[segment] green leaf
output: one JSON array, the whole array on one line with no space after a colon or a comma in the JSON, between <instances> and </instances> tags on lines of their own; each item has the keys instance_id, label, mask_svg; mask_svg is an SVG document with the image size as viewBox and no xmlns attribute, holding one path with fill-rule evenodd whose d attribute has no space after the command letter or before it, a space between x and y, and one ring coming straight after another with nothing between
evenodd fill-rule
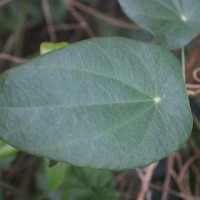
<instances>
[{"instance_id":1,"label":"green leaf","mask_svg":"<svg viewBox=\"0 0 200 200\"><path fill-rule=\"evenodd\" d=\"M165 0L119 0L120 5L129 18L148 30L165 46L170 49L175 49L180 48L185 45L189 43L192 39L200 33L200 0L189 0L191 1L183 0L173 0L169 1Z\"/></svg>"},{"instance_id":2,"label":"green leaf","mask_svg":"<svg viewBox=\"0 0 200 200\"><path fill-rule=\"evenodd\" d=\"M40 49L40 54L42 55L51 51L61 48L65 47L69 45L69 43L65 42L51 43L53 42L43 42L42 44L41 42Z\"/></svg>"},{"instance_id":3,"label":"green leaf","mask_svg":"<svg viewBox=\"0 0 200 200\"><path fill-rule=\"evenodd\" d=\"M147 165L164 157L177 150L188 139L192 126L192 118L181 70L180 66L177 60L170 52L159 46L118 37L112 37L87 40L50 52L19 67L7 71L0 75L0 137L7 142L16 147L33 154L46 157L56 161L67 162L76 165L97 168L124 169Z\"/></svg>"},{"instance_id":4,"label":"green leaf","mask_svg":"<svg viewBox=\"0 0 200 200\"><path fill-rule=\"evenodd\" d=\"M45 173L47 184L48 191L51 191L52 192L58 189L63 183L65 179L64 179L66 171L67 165L62 163L57 163L57 164L50 168L49 167L45 167Z\"/></svg>"},{"instance_id":5,"label":"green leaf","mask_svg":"<svg viewBox=\"0 0 200 200\"><path fill-rule=\"evenodd\" d=\"M56 166L58 162L53 160L49 160L48 167L50 168L55 166L55 164Z\"/></svg>"},{"instance_id":6,"label":"green leaf","mask_svg":"<svg viewBox=\"0 0 200 200\"><path fill-rule=\"evenodd\" d=\"M6 143L4 141L0 140L0 157L8 156L8 155L16 153L18 150L14 148Z\"/></svg>"},{"instance_id":7,"label":"green leaf","mask_svg":"<svg viewBox=\"0 0 200 200\"><path fill-rule=\"evenodd\" d=\"M67 188L67 192L65 194L63 199L67 199L86 200L90 199L95 200L119 200L119 194L112 188L111 184L114 177L113 176L112 172L109 170L101 170L85 168L76 167L72 166L68 166L67 171L66 169L65 187Z\"/></svg>"}]
</instances>

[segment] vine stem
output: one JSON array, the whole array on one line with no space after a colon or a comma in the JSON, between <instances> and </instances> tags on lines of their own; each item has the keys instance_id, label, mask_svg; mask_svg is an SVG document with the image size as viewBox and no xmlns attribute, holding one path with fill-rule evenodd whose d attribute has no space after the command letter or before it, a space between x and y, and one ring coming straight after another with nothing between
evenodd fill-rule
<instances>
[{"instance_id":1,"label":"vine stem","mask_svg":"<svg viewBox=\"0 0 200 200\"><path fill-rule=\"evenodd\" d=\"M189 89L200 89L200 84L188 84L190 83L186 84L186 88Z\"/></svg>"},{"instance_id":2,"label":"vine stem","mask_svg":"<svg viewBox=\"0 0 200 200\"><path fill-rule=\"evenodd\" d=\"M183 46L181 49L181 60L182 68L183 78L185 82L185 49Z\"/></svg>"}]
</instances>

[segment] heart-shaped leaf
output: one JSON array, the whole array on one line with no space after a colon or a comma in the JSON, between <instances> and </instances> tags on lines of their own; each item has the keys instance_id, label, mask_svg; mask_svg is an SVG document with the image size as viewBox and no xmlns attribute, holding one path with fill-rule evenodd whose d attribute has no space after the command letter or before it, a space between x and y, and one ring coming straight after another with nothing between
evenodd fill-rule
<instances>
[{"instance_id":1,"label":"heart-shaped leaf","mask_svg":"<svg viewBox=\"0 0 200 200\"><path fill-rule=\"evenodd\" d=\"M0 76L0 137L7 142L16 147L33 154L50 158L57 161L68 162L76 165L97 168L124 169L147 165L166 156L180 147L187 139L192 127L192 118L180 67L178 61L171 53L159 46L116 37L117 38L101 38L84 41L46 54L28 63L4 73Z\"/></svg>"},{"instance_id":2,"label":"heart-shaped leaf","mask_svg":"<svg viewBox=\"0 0 200 200\"><path fill-rule=\"evenodd\" d=\"M148 30L165 46L170 49L175 49L180 48L185 45L189 43L192 39L200 33L200 0L119 0L120 5L129 18Z\"/></svg>"}]
</instances>

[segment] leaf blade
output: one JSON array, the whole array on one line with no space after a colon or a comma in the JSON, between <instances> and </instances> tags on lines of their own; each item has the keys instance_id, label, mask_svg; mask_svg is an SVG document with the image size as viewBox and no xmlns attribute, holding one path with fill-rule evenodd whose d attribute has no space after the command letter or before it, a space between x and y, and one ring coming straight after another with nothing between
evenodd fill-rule
<instances>
[{"instance_id":1,"label":"leaf blade","mask_svg":"<svg viewBox=\"0 0 200 200\"><path fill-rule=\"evenodd\" d=\"M88 40L51 52L17 68L8 71L0 76L0 122L0 135L2 139L17 147L34 154L47 157L57 161L67 162L81 166L97 168L123 169L146 165L163 157L174 151L186 141L191 129L192 123L190 110L180 67L177 60L167 51L161 47L117 37L115 38L103 38ZM174 124L174 119L164 109L172 111L174 117L186 125ZM169 125L175 129L169 128L170 132L166 129ZM169 134L177 134L173 139ZM162 101L154 101L158 98ZM179 142L173 142L174 138ZM156 152L159 147L160 153ZM179 110L174 113L174 109ZM164 116L162 118L159 112Z\"/></svg>"},{"instance_id":2,"label":"leaf blade","mask_svg":"<svg viewBox=\"0 0 200 200\"><path fill-rule=\"evenodd\" d=\"M137 23L149 31L157 38L159 42L165 46L170 49L177 49L182 47L186 45L195 37L200 33L200 21L199 23L200 16L199 12L200 6L200 2L197 0L193 0L189 2L181 0L176 1L154 0L141 0L143 1L137 0L119 0L120 5L129 18Z\"/></svg>"}]
</instances>

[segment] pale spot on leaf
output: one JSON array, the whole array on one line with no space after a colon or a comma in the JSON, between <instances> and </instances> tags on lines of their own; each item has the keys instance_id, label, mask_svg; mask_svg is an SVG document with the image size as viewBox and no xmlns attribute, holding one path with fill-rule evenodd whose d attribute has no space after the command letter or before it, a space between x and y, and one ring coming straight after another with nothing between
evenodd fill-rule
<instances>
[{"instance_id":1,"label":"pale spot on leaf","mask_svg":"<svg viewBox=\"0 0 200 200\"><path fill-rule=\"evenodd\" d=\"M155 103L159 103L161 100L161 98L159 97L155 97L154 99Z\"/></svg>"},{"instance_id":2,"label":"pale spot on leaf","mask_svg":"<svg viewBox=\"0 0 200 200\"><path fill-rule=\"evenodd\" d=\"M188 20L186 16L185 15L181 15L181 17L182 21L186 22Z\"/></svg>"}]
</instances>

